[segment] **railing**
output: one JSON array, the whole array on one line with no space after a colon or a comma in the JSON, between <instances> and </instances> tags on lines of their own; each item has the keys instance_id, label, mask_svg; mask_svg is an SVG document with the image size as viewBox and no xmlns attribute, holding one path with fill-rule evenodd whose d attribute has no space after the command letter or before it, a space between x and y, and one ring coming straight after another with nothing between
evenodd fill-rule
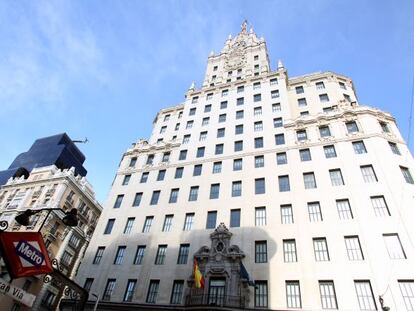
<instances>
[{"instance_id":1,"label":"railing","mask_svg":"<svg viewBox=\"0 0 414 311\"><path fill-rule=\"evenodd\" d=\"M212 306L219 307L240 308L245 308L245 297L241 296L217 295L211 295L208 294L204 295L188 295L186 298L186 306Z\"/></svg>"}]
</instances>

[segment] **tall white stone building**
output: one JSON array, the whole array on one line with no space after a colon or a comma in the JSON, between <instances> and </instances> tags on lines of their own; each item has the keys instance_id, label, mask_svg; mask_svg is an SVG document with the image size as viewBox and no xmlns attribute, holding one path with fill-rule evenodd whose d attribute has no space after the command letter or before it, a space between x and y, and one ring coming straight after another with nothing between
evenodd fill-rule
<instances>
[{"instance_id":1,"label":"tall white stone building","mask_svg":"<svg viewBox=\"0 0 414 311\"><path fill-rule=\"evenodd\" d=\"M100 220L78 274L78 282L100 297L99 310L154 309L213 309L262 308L274 310L298 309L381 310L380 294L390 310L414 310L414 202L413 159L391 115L359 102L351 78L332 72L319 72L291 78L281 62L272 70L264 40L259 37L243 23L241 32L234 38L228 38L222 51L209 56L203 85L199 89L193 84L187 92L184 103L159 111L153 123L153 132L148 140L140 140L124 153ZM194 289L192 276L193 258L197 259L205 280L205 289ZM242 263L256 286L249 286L246 273L240 273Z\"/></svg>"}]
</instances>

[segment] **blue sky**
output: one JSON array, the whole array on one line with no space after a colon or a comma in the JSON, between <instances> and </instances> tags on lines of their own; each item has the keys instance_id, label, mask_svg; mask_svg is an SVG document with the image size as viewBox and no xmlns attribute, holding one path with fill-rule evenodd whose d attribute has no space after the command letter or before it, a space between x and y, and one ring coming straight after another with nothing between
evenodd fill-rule
<instances>
[{"instance_id":1,"label":"blue sky","mask_svg":"<svg viewBox=\"0 0 414 311\"><path fill-rule=\"evenodd\" d=\"M133 141L150 136L153 117L159 109L181 103L192 80L200 85L204 75L207 57L211 50L220 51L228 34L238 34L243 18L247 18L257 34L266 38L272 70L281 58L291 77L317 71L331 70L351 77L354 81L360 103L377 107L393 114L396 118L402 134L407 137L412 82L414 71L414 1L324 1L320 0L308 1L111 1L96 0L82 1L10 1L0 1L0 169L6 169L17 154L27 150L36 138L67 132L73 140L88 137L90 143L79 146L87 158L85 165L88 170L88 178L93 185L101 202L105 200L122 154Z\"/></svg>"}]
</instances>

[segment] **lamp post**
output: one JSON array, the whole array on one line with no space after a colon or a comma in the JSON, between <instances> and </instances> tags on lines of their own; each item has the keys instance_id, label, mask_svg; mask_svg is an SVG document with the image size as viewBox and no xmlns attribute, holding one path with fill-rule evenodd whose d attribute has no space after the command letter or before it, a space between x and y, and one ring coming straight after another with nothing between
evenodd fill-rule
<instances>
[{"instance_id":1,"label":"lamp post","mask_svg":"<svg viewBox=\"0 0 414 311\"><path fill-rule=\"evenodd\" d=\"M96 293L92 293L90 294L96 298L96 300L94 306L93 311L96 311L98 306L99 300L99 295L94 294Z\"/></svg>"},{"instance_id":2,"label":"lamp post","mask_svg":"<svg viewBox=\"0 0 414 311\"><path fill-rule=\"evenodd\" d=\"M76 227L78 224L77 211L78 210L74 208L67 212L64 212L63 209L59 208L43 208L41 209L35 209L37 210L28 209L23 212L15 217L16 222L20 224L20 225L27 226L30 224L30 217L34 215L44 211L48 211L47 215L43 221L38 231L40 232L49 216L52 211L57 211L57 210L61 211L65 213L65 215L62 219L62 222L67 226L72 227Z\"/></svg>"}]
</instances>

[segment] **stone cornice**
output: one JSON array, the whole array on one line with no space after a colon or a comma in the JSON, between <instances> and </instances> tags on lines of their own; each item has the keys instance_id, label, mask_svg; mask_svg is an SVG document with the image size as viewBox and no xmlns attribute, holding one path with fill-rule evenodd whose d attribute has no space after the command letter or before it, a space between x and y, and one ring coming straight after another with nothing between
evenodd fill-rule
<instances>
[{"instance_id":1,"label":"stone cornice","mask_svg":"<svg viewBox=\"0 0 414 311\"><path fill-rule=\"evenodd\" d=\"M352 80L349 78L343 75L341 75L331 71L325 71L323 72L317 72L300 76L294 77L289 78L288 83L290 86L303 83L308 82L319 79L332 77L339 78L343 80L352 84Z\"/></svg>"}]
</instances>

